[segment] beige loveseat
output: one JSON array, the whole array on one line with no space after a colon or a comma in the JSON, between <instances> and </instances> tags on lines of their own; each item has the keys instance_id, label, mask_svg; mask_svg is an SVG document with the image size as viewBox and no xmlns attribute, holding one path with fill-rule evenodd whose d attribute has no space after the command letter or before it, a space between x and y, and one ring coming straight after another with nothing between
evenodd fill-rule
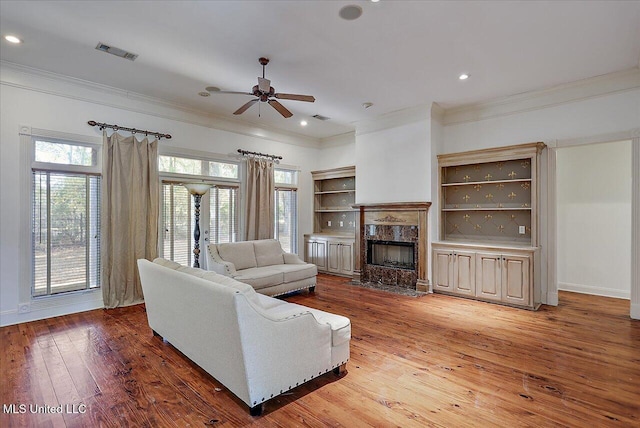
<instances>
[{"instance_id":1,"label":"beige loveseat","mask_svg":"<svg viewBox=\"0 0 640 428\"><path fill-rule=\"evenodd\" d=\"M313 264L305 263L295 254L285 253L276 239L217 244L211 244L207 246L207 269L232 278L236 280L251 285L258 293L275 296L307 288L314 292L316 283L317 267Z\"/></svg>"},{"instance_id":2,"label":"beige loveseat","mask_svg":"<svg viewBox=\"0 0 640 428\"><path fill-rule=\"evenodd\" d=\"M250 286L214 272L188 267L163 259L156 259L153 263L140 258L138 264L149 325L155 334L159 335L219 381L251 408L252 415L260 413L264 402L297 386L332 370L337 373L343 370L349 358L351 324L348 318L259 294Z\"/></svg>"}]
</instances>

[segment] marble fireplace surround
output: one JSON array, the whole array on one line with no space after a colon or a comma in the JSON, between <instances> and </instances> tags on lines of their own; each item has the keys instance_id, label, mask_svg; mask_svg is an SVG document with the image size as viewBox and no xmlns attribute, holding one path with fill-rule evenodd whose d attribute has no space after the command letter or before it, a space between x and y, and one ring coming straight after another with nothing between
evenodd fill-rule
<instances>
[{"instance_id":1,"label":"marble fireplace surround","mask_svg":"<svg viewBox=\"0 0 640 428\"><path fill-rule=\"evenodd\" d=\"M431 202L399 202L397 203L360 204L353 205L354 209L358 210L356 218L355 262L353 280L354 284L381 282L385 284L413 289L423 292L430 292L427 276L428 268L428 212ZM367 264L367 246L369 240L407 242L413 242L415 246L414 252L415 264L415 271L389 268Z\"/></svg>"}]
</instances>

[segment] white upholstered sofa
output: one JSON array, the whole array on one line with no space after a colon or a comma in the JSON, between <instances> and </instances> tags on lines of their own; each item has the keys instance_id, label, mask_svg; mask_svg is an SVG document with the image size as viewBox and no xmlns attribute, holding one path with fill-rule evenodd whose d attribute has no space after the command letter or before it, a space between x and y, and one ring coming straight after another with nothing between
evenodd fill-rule
<instances>
[{"instance_id":1,"label":"white upholstered sofa","mask_svg":"<svg viewBox=\"0 0 640 428\"><path fill-rule=\"evenodd\" d=\"M316 282L317 268L314 264L306 263L295 254L287 253L283 251L279 241L272 239L259 240L217 244L211 244L207 246L207 269L232 278L250 285L259 293L274 296L285 294L290 292L307 288L314 292Z\"/></svg>"},{"instance_id":2,"label":"white upholstered sofa","mask_svg":"<svg viewBox=\"0 0 640 428\"><path fill-rule=\"evenodd\" d=\"M350 356L349 349L351 330L350 320L346 317L317 310L257 293L251 286L213 272L184 266L164 259L157 259L153 262L140 258L138 265L144 296L149 325L155 334L159 335L219 381L251 408L251 415L261 414L263 402L331 370L338 374L343 370Z\"/></svg>"}]
</instances>

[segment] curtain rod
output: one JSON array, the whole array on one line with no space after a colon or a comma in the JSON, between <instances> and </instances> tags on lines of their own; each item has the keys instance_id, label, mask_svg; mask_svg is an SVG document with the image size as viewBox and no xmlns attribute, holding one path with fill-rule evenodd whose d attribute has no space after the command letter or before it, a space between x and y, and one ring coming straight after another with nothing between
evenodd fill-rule
<instances>
[{"instance_id":1,"label":"curtain rod","mask_svg":"<svg viewBox=\"0 0 640 428\"><path fill-rule=\"evenodd\" d=\"M112 129L116 131L120 130L132 132L134 134L138 133L145 134L145 136L150 135L155 135L159 139L163 138L170 139L173 137L169 134L166 134L133 128L119 126L117 125L113 125L105 123L101 123L91 120L87 122L90 126L98 126L102 130L106 128Z\"/></svg>"},{"instance_id":2,"label":"curtain rod","mask_svg":"<svg viewBox=\"0 0 640 428\"><path fill-rule=\"evenodd\" d=\"M281 156L274 155L257 152L254 152L241 149L236 150L244 156L249 155L250 155L269 158L277 161L283 159L283 157Z\"/></svg>"}]
</instances>

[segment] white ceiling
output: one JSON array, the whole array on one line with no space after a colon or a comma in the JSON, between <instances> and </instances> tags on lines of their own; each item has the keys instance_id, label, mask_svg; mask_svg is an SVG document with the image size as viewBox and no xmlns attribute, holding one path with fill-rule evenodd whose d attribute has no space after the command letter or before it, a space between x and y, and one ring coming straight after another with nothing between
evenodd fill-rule
<instances>
[{"instance_id":1,"label":"white ceiling","mask_svg":"<svg viewBox=\"0 0 640 428\"><path fill-rule=\"evenodd\" d=\"M20 45L11 45L2 38L0 53L1 60L58 73L177 103L222 117L322 139L354 130L356 122L394 111L435 102L447 108L544 88L638 66L640 58L640 1L379 1L176 1L0 1L0 29L2 36L13 33L25 41ZM197 94L209 85L236 91L250 91L262 71L257 59L263 55L271 59L265 74L279 92L315 95L316 103L281 101L295 116L286 120L265 103L261 105L261 118L256 105L237 118L232 112L249 100L249 96L216 94L204 99ZM94 50L99 41L140 55L133 62ZM345 21L337 15L341 7L350 4L361 5L364 14L356 21ZM325 123L309 117L316 113L332 118ZM462 71L472 75L466 82L457 80ZM309 125L302 129L299 120L308 119ZM363 102L371 102L375 105L365 111Z\"/></svg>"}]
</instances>

